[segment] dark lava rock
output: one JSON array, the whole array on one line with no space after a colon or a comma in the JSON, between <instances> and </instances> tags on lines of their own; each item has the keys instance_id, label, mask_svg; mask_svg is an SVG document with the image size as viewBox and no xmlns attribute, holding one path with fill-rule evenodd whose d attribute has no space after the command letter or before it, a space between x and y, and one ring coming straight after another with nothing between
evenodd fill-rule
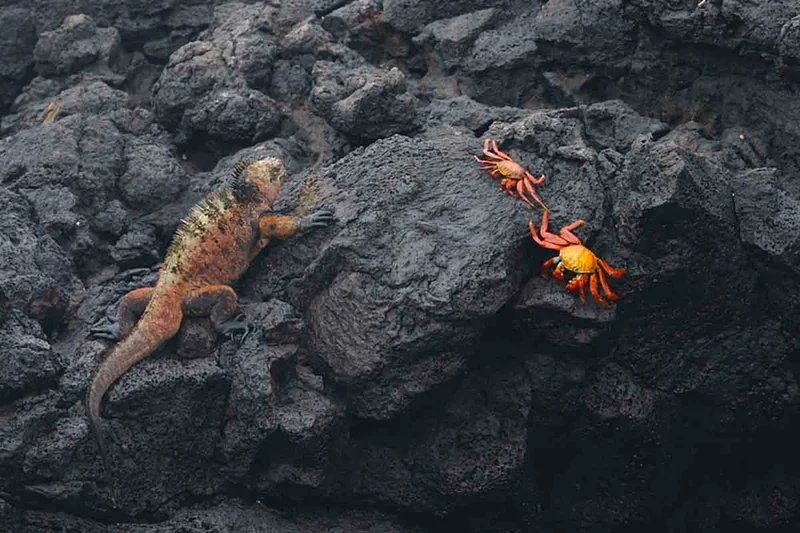
<instances>
[{"instance_id":1,"label":"dark lava rock","mask_svg":"<svg viewBox=\"0 0 800 533\"><path fill-rule=\"evenodd\" d=\"M265 95L247 86L244 79L235 77L228 69L221 51L211 43L198 41L185 45L172 55L169 62L154 87L153 102L157 118L166 128L177 131L177 142L187 143L196 135L208 135L213 138L228 139L235 142L256 142L263 139L276 127L279 117L274 103Z\"/></svg>"},{"instance_id":2,"label":"dark lava rock","mask_svg":"<svg viewBox=\"0 0 800 533\"><path fill-rule=\"evenodd\" d=\"M272 65L277 56L278 44L269 31L271 18L275 16L275 9L261 4L255 4L248 6L243 6L245 10L233 10L227 13L221 8L217 13L218 20L200 36L205 40L213 43L220 48L228 66L243 76L249 87L262 91L269 85L272 73Z\"/></svg>"},{"instance_id":3,"label":"dark lava rock","mask_svg":"<svg viewBox=\"0 0 800 533\"><path fill-rule=\"evenodd\" d=\"M95 72L101 75L111 68L119 53L120 41L119 31L114 28L98 28L92 18L84 15L68 16L58 29L41 34L34 50L35 67L39 74L45 76L67 75L75 73L91 65Z\"/></svg>"},{"instance_id":4,"label":"dark lava rock","mask_svg":"<svg viewBox=\"0 0 800 533\"><path fill-rule=\"evenodd\" d=\"M185 186L186 175L182 168L172 155L167 147L157 144L132 142L126 146L126 171L119 179L119 186L120 194L125 203L133 207L151 211L163 205L169 200L175 197Z\"/></svg>"},{"instance_id":5,"label":"dark lava rock","mask_svg":"<svg viewBox=\"0 0 800 533\"><path fill-rule=\"evenodd\" d=\"M169 520L161 523L136 525L124 524L110 525L84 518L80 518L59 512L33 511L11 516L11 524L17 527L16 531L27 533L44 533L52 530L50 526L57 523L65 531L73 532L148 533L167 533L177 531L191 531L197 533L268 533L277 531L288 533L323 533L333 531L359 532L366 531L380 531L388 533L423 533L431 530L407 524L391 515L368 511L342 511L306 509L289 514L272 509L260 502L252 503L241 502L191 508L181 511Z\"/></svg>"},{"instance_id":6,"label":"dark lava rock","mask_svg":"<svg viewBox=\"0 0 800 533\"><path fill-rule=\"evenodd\" d=\"M479 142L472 140L468 151L458 137L444 137L431 141L419 141L395 135L349 155L314 178L315 204L336 206L338 223L335 237L325 244L325 261L308 259L313 269L287 287L296 307L308 308L310 352L323 363L332 379L348 387L354 413L370 419L386 419L408 406L414 399L462 372L485 319L495 313L509 296L522 271L513 267L525 229L514 224L520 208L499 195L485 197L485 190L493 190L489 182L462 190L463 176L475 168L463 154L478 150ZM261 295L288 290L277 285L274 280L299 274L282 273L282 268L296 269L297 258L308 253L302 240L295 249L284 248L296 265L288 264L280 249L275 251L269 275L264 277ZM423 175L415 171L419 157L425 157L427 170ZM409 384L402 391L394 390L396 379ZM498 230L496 235L484 232L488 225ZM377 174L382 185L374 186ZM464 248L473 250L464 256Z\"/></svg>"},{"instance_id":7,"label":"dark lava rock","mask_svg":"<svg viewBox=\"0 0 800 533\"><path fill-rule=\"evenodd\" d=\"M424 2L408 0L249 2L104 1L80 4L60 1L10 4L0 11L0 114L0 454L0 523L11 531L437 531L716 532L796 531L800 525L800 462L796 457L800 396L796 376L800 323L800 131L797 2L573 2ZM122 294L157 281L158 265L177 224L201 195L222 185L236 161L268 155L284 159L289 173L276 209L303 215L324 206L336 211L334 224L269 247L236 284L242 320L252 324L245 338L218 336L206 317L187 318L179 333L113 384L102 405L111 472L104 472L82 403L87 381L108 344L86 334L115 315ZM551 210L551 231L583 218L575 233L592 252L627 273L609 282L620 298L611 310L567 292L564 283L540 275L542 263L556 254L530 241L527 223L542 213L511 197L474 160L487 137L532 174L546 176L538 192Z\"/></svg>"},{"instance_id":8,"label":"dark lava rock","mask_svg":"<svg viewBox=\"0 0 800 533\"><path fill-rule=\"evenodd\" d=\"M796 64L800 61L800 15L797 15L782 26L777 44L779 53L786 60Z\"/></svg>"},{"instance_id":9,"label":"dark lava rock","mask_svg":"<svg viewBox=\"0 0 800 533\"><path fill-rule=\"evenodd\" d=\"M142 227L134 227L120 237L115 244L111 251L111 256L115 262L123 268L133 268L147 266L157 263L159 259L156 244L157 240L152 226L144 226Z\"/></svg>"},{"instance_id":10,"label":"dark lava rock","mask_svg":"<svg viewBox=\"0 0 800 533\"><path fill-rule=\"evenodd\" d=\"M57 28L67 16L81 14L91 17L99 26L106 27L112 26L117 29L123 45L129 50L141 48L148 57L163 64L171 52L188 42L211 22L213 11L213 5L202 0L194 0L181 2L174 0L147 0L133 3L119 2L115 0L102 0L77 4L67 0L55 0L46 2L35 2L31 8L33 17L38 23L37 27L47 31Z\"/></svg>"},{"instance_id":11,"label":"dark lava rock","mask_svg":"<svg viewBox=\"0 0 800 533\"><path fill-rule=\"evenodd\" d=\"M485 7L492 7L494 2L487 0L480 0L476 1L462 0L451 1L443 4L435 5L423 0L384 0L383 5L385 23L405 32L413 33L432 21L459 15Z\"/></svg>"},{"instance_id":12,"label":"dark lava rock","mask_svg":"<svg viewBox=\"0 0 800 533\"><path fill-rule=\"evenodd\" d=\"M518 361L506 361L490 369L482 368L465 379L450 395L448 401L434 412L424 413L403 421L401 430L397 424L384 428L364 426L348 448L346 478L356 497L382 504L387 503L417 512L428 511L440 516L455 513L467 502L478 503L492 500L500 495L513 494L521 490L527 454L527 422L531 401L529 375Z\"/></svg>"},{"instance_id":13,"label":"dark lava rock","mask_svg":"<svg viewBox=\"0 0 800 533\"><path fill-rule=\"evenodd\" d=\"M325 15L321 22L322 27L337 39L348 39L359 35L367 26L372 20L381 15L381 2L377 0L357 0L345 4L329 13Z\"/></svg>"},{"instance_id":14,"label":"dark lava rock","mask_svg":"<svg viewBox=\"0 0 800 533\"><path fill-rule=\"evenodd\" d=\"M624 16L625 1L617 0L605 0L585 5L567 0L555 0L544 4L535 19L536 35L535 41L541 46L563 50L565 54L573 54L577 57L593 56L593 60L611 62L625 57L635 43L633 34L635 27L633 21ZM508 35L512 27L512 23L501 29L502 33ZM502 54L504 60L507 52Z\"/></svg>"},{"instance_id":15,"label":"dark lava rock","mask_svg":"<svg viewBox=\"0 0 800 533\"><path fill-rule=\"evenodd\" d=\"M440 60L444 68L450 70L462 65L463 61L467 58L475 41L483 32L488 27L501 17L501 10L494 8L468 13L448 19L439 20L427 25L423 31L413 39L415 44L429 49L429 53L435 54Z\"/></svg>"},{"instance_id":16,"label":"dark lava rock","mask_svg":"<svg viewBox=\"0 0 800 533\"><path fill-rule=\"evenodd\" d=\"M22 196L3 188L0 192L3 208L0 219L0 288L5 305L21 310L51 328L55 322L63 320L67 305L76 289L75 280L68 255L41 226L36 225L31 216L30 205ZM39 329L31 329L29 323L25 334L34 333ZM40 364L47 366L48 357L42 357ZM25 371L38 373L34 367ZM5 345L12 343L10 338Z\"/></svg>"},{"instance_id":17,"label":"dark lava rock","mask_svg":"<svg viewBox=\"0 0 800 533\"><path fill-rule=\"evenodd\" d=\"M24 8L7 6L0 10L0 28L4 28L0 35L0 56L4 59L0 64L0 112L4 112L11 103L30 75L33 64L32 52L36 43L36 33L33 19L29 10Z\"/></svg>"},{"instance_id":18,"label":"dark lava rock","mask_svg":"<svg viewBox=\"0 0 800 533\"><path fill-rule=\"evenodd\" d=\"M15 100L9 112L0 122L0 133L11 134L44 123L53 123L72 115L101 115L111 120L122 132L142 136L163 137L166 141L166 135L156 125L151 111L135 104L136 96L112 87L105 81L99 80L91 75L78 75L62 80L36 77Z\"/></svg>"},{"instance_id":19,"label":"dark lava rock","mask_svg":"<svg viewBox=\"0 0 800 533\"><path fill-rule=\"evenodd\" d=\"M279 53L286 57L291 56L298 39L296 28L287 34L280 23L282 11L276 7L256 3L251 5L223 4L216 9L212 25L193 42L188 43L173 53L153 88L153 104L158 120L175 133L178 144L190 144L193 139L208 143L211 150L218 150L220 144L229 143L244 146L263 140L274 133L280 122L282 108L267 93L286 98L304 97L308 89L308 72L296 72L297 65L279 57ZM277 67L279 76L289 75L290 79L275 79L273 72Z\"/></svg>"},{"instance_id":20,"label":"dark lava rock","mask_svg":"<svg viewBox=\"0 0 800 533\"><path fill-rule=\"evenodd\" d=\"M361 142L370 141L396 133L408 133L417 127L416 119L418 102L414 96L406 92L405 78L401 71L395 68L387 72L378 72L373 68L368 68L364 71L355 73L351 70L334 63L318 61L313 70L313 85L309 99L314 109L340 132Z\"/></svg>"},{"instance_id":21,"label":"dark lava rock","mask_svg":"<svg viewBox=\"0 0 800 533\"><path fill-rule=\"evenodd\" d=\"M142 108L129 108L127 94L100 81L79 80L76 84L63 89L43 82L31 84L29 91L19 97L11 109L16 112L3 118L4 131L13 134L0 140L0 158L4 168L2 180L27 198L41 228L70 254L80 268L99 260L110 249L97 247L97 232L120 236L127 230L129 211L143 209L151 211L161 207L186 187L186 173L177 162L170 146L163 144L167 137L155 124L151 114ZM51 122L42 123L42 114L47 112L47 102L56 104L56 112ZM136 264L124 252L117 258L127 265ZM118 245L116 254L130 248L132 243ZM154 259L152 242L146 254ZM119 193L123 202L113 197Z\"/></svg>"},{"instance_id":22,"label":"dark lava rock","mask_svg":"<svg viewBox=\"0 0 800 533\"><path fill-rule=\"evenodd\" d=\"M15 396L41 389L51 384L61 369L60 364L52 352L39 323L17 311L12 311L9 315L4 317L0 332L0 336L3 340L2 370L0 374L0 398L6 401Z\"/></svg>"}]
</instances>

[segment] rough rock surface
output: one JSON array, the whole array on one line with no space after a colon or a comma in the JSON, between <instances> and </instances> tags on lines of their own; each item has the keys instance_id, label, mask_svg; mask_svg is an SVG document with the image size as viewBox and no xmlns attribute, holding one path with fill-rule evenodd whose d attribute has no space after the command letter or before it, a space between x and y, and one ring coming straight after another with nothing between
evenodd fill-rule
<instances>
[{"instance_id":1,"label":"rough rock surface","mask_svg":"<svg viewBox=\"0 0 800 533\"><path fill-rule=\"evenodd\" d=\"M40 533L56 531L620 532L780 532L800 529L800 465L798 461L800 299L800 9L796 2L504 1L362 0L5 2L0 13L0 387L0 530ZM336 224L267 249L237 284L245 317L259 327L243 339L218 338L207 318L187 318L177 336L114 383L104 401L116 492L104 476L82 403L87 380L108 343L88 337L89 326L112 320L123 293L155 282L169 238L191 204L221 183L237 161L265 155L281 157L290 172L278 209L334 208ZM580 217L588 223L576 231L590 249L627 274L610 282L621 298L610 311L566 292L562 283L538 275L541 263L553 255L530 240L526 222L541 213L502 193L473 160L490 137L524 167L547 178L539 189L556 229Z\"/></svg>"},{"instance_id":2,"label":"rough rock surface","mask_svg":"<svg viewBox=\"0 0 800 533\"><path fill-rule=\"evenodd\" d=\"M106 69L116 60L119 53L120 40L119 31L114 27L98 29L93 19L84 15L73 15L65 18L63 23L59 28L41 34L34 50L34 60L36 72L46 77L73 74L83 70L90 65L97 65L101 69Z\"/></svg>"},{"instance_id":3,"label":"rough rock surface","mask_svg":"<svg viewBox=\"0 0 800 533\"><path fill-rule=\"evenodd\" d=\"M33 63L32 53L37 41L37 36L31 14L27 9L16 7L4 7L0 13L0 26L5 30L0 38L0 53L4 59L0 64L0 110L4 110L13 100L31 74Z\"/></svg>"}]
</instances>

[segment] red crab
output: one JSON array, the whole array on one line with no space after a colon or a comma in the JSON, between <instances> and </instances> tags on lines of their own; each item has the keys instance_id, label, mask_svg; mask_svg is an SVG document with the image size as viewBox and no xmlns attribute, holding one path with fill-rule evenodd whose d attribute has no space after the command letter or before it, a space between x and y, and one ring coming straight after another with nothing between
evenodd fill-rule
<instances>
[{"instance_id":1,"label":"red crab","mask_svg":"<svg viewBox=\"0 0 800 533\"><path fill-rule=\"evenodd\" d=\"M566 291L579 294L582 302L586 303L585 288L588 280L591 294L595 299L607 308L611 308L611 304L602 297L598 289L598 280L604 294L610 301L616 301L619 297L610 289L606 274L616 279L626 273L625 269L614 269L584 246L582 241L571 231L583 225L585 221L579 219L560 229L558 235L548 232L549 212L545 210L542 216L542 224L538 235L533 220L529 220L529 227L531 236L536 243L545 248L558 251L559 255L544 262L541 269L542 276L546 277L548 269L554 265L553 277L560 281L564 281L563 269L567 269L577 275L566 283Z\"/></svg>"},{"instance_id":2,"label":"red crab","mask_svg":"<svg viewBox=\"0 0 800 533\"><path fill-rule=\"evenodd\" d=\"M531 200L525 194L529 194L545 211L549 210L535 192L534 185L541 185L544 180L544 175L536 178L504 152L500 151L495 140L485 139L483 146L483 154L490 159L484 159L474 156L476 161L483 165L479 170L490 170L490 176L494 178L499 174L502 178L500 182L500 188L512 196L522 199L532 207L535 207Z\"/></svg>"}]
</instances>

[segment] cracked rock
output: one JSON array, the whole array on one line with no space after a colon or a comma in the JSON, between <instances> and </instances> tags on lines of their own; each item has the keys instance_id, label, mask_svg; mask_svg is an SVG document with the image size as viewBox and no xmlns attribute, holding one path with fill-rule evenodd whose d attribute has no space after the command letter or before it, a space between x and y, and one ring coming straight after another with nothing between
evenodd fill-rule
<instances>
[{"instance_id":1,"label":"cracked rock","mask_svg":"<svg viewBox=\"0 0 800 533\"><path fill-rule=\"evenodd\" d=\"M185 45L175 52L153 88L153 101L156 118L168 129L176 130L178 143L188 143L194 136L203 134L219 139L228 139L239 142L253 143L263 139L277 127L280 116L273 101L262 93L248 87L245 80L230 70L222 52L211 43L198 41Z\"/></svg>"},{"instance_id":2,"label":"cracked rock","mask_svg":"<svg viewBox=\"0 0 800 533\"><path fill-rule=\"evenodd\" d=\"M72 74L91 66L91 70L98 74L106 74L110 73L120 52L120 35L116 28L98 28L91 17L84 15L73 15L65 18L62 24L58 29L41 34L34 50L34 58L37 72L44 76L60 76Z\"/></svg>"},{"instance_id":3,"label":"cracked rock","mask_svg":"<svg viewBox=\"0 0 800 533\"><path fill-rule=\"evenodd\" d=\"M340 132L361 141L369 141L397 133L408 133L417 127L417 99L406 90L405 78L399 70L394 68L387 72L377 72L372 69L367 69L357 72L343 69L337 64L318 60L314 67L312 75L314 83L309 100L315 110L329 121Z\"/></svg>"}]
</instances>

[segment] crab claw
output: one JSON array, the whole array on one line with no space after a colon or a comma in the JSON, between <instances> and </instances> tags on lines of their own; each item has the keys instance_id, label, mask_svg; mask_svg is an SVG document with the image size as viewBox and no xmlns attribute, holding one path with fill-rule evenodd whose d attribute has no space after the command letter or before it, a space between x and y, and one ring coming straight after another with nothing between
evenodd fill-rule
<instances>
[{"instance_id":1,"label":"crab claw","mask_svg":"<svg viewBox=\"0 0 800 533\"><path fill-rule=\"evenodd\" d=\"M560 262L560 258L557 256L549 259L544 262L541 266L541 276L546 278L548 273L549 268L556 264L556 265Z\"/></svg>"},{"instance_id":2,"label":"crab claw","mask_svg":"<svg viewBox=\"0 0 800 533\"><path fill-rule=\"evenodd\" d=\"M559 262L556 267L552 272L553 278L559 281L563 282L564 280L564 275L563 270L564 266L563 263Z\"/></svg>"}]
</instances>

